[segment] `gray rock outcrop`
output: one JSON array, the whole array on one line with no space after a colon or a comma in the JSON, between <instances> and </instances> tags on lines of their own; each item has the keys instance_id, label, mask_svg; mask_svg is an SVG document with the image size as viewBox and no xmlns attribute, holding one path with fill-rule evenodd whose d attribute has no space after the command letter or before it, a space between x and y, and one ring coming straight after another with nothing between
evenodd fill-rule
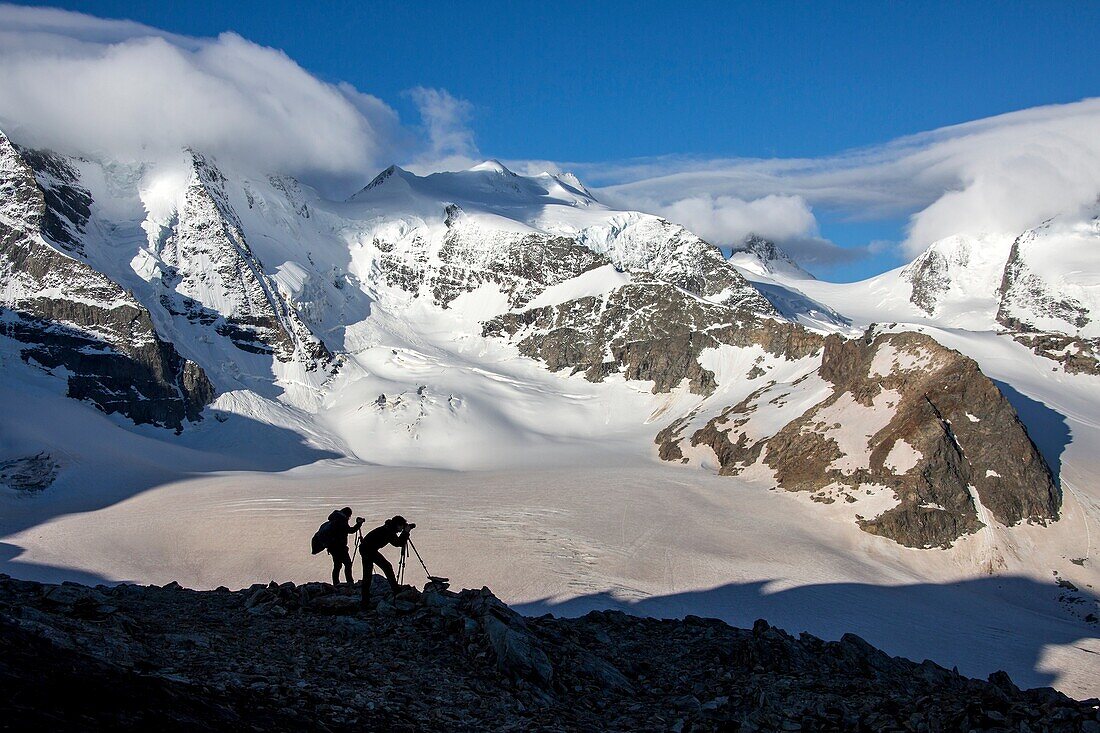
<instances>
[{"instance_id":1,"label":"gray rock outcrop","mask_svg":"<svg viewBox=\"0 0 1100 733\"><path fill-rule=\"evenodd\" d=\"M61 468L60 464L50 453L43 451L32 455L0 461L0 483L16 491L22 492L33 493L45 490L54 482Z\"/></svg>"},{"instance_id":2,"label":"gray rock outcrop","mask_svg":"<svg viewBox=\"0 0 1100 733\"><path fill-rule=\"evenodd\" d=\"M514 340L522 353L545 362L550 370L570 369L592 381L601 381L611 373L620 373L627 379L654 381L653 392L667 392L687 380L693 393L710 394L716 385L714 374L699 363L701 351L722 345L743 346L759 345L771 354L794 360L813 353L821 347L822 337L794 323L764 318L755 312L707 301L659 279L638 276L629 284L617 288L604 297L589 296L554 305L507 313L485 323L483 333L488 336L506 336Z\"/></svg>"}]
</instances>

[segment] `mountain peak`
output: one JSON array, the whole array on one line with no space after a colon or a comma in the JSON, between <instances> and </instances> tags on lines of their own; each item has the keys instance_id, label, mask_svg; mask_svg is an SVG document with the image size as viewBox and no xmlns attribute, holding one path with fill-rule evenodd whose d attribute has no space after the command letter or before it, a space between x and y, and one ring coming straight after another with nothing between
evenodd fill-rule
<instances>
[{"instance_id":1,"label":"mountain peak","mask_svg":"<svg viewBox=\"0 0 1100 733\"><path fill-rule=\"evenodd\" d=\"M771 262L775 261L786 262L793 264L793 260L772 241L760 236L756 234L748 234L738 249L755 254L766 262Z\"/></svg>"},{"instance_id":2,"label":"mountain peak","mask_svg":"<svg viewBox=\"0 0 1100 733\"><path fill-rule=\"evenodd\" d=\"M759 261L760 265L763 269L763 274L782 274L804 278L814 278L811 274L807 272L779 246L773 241L755 234L748 234L740 245L735 246L731 254L732 258L743 260L744 258L737 258L737 254L746 254ZM743 266L750 266L743 261L734 263Z\"/></svg>"},{"instance_id":3,"label":"mountain peak","mask_svg":"<svg viewBox=\"0 0 1100 733\"><path fill-rule=\"evenodd\" d=\"M396 164L392 164L380 173L366 186L362 189L363 191L370 190L379 186L386 182L390 178L396 174L402 174L407 172Z\"/></svg>"},{"instance_id":4,"label":"mountain peak","mask_svg":"<svg viewBox=\"0 0 1100 733\"><path fill-rule=\"evenodd\" d=\"M468 169L470 172L490 172L504 175L515 176L516 174L503 165L499 160L493 159L488 159Z\"/></svg>"},{"instance_id":5,"label":"mountain peak","mask_svg":"<svg viewBox=\"0 0 1100 733\"><path fill-rule=\"evenodd\" d=\"M573 172L565 172L550 176L552 178L569 191L592 201L598 201L592 193Z\"/></svg>"},{"instance_id":6,"label":"mountain peak","mask_svg":"<svg viewBox=\"0 0 1100 733\"><path fill-rule=\"evenodd\" d=\"M391 182L396 178L407 181L415 176L396 164L392 164L377 175L365 186L348 199L349 201L354 200L361 196L367 192L381 187L388 182Z\"/></svg>"}]
</instances>

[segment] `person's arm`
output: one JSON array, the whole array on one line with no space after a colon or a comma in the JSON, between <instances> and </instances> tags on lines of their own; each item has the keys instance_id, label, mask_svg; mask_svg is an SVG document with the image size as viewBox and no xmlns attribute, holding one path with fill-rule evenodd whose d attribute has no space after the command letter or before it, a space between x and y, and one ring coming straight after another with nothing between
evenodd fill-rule
<instances>
[{"instance_id":1,"label":"person's arm","mask_svg":"<svg viewBox=\"0 0 1100 733\"><path fill-rule=\"evenodd\" d=\"M401 547L405 545L408 539L410 530L406 528L398 533L396 537L392 540L391 540L390 544L396 547Z\"/></svg>"},{"instance_id":2,"label":"person's arm","mask_svg":"<svg viewBox=\"0 0 1100 733\"><path fill-rule=\"evenodd\" d=\"M364 518L360 517L356 519L355 524L347 528L347 534L354 534L359 531L360 528L364 522Z\"/></svg>"}]
</instances>

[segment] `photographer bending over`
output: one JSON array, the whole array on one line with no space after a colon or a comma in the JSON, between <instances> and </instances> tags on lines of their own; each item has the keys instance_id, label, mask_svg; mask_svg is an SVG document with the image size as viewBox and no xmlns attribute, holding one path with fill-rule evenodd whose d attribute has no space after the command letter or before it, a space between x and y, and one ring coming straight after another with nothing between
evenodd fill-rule
<instances>
[{"instance_id":1,"label":"photographer bending over","mask_svg":"<svg viewBox=\"0 0 1100 733\"><path fill-rule=\"evenodd\" d=\"M408 523L401 515L385 520L383 525L372 530L364 536L359 546L363 565L362 597L361 604L364 608L368 606L374 565L382 569L394 593L400 590L391 564L379 551L388 544L397 547L402 547L406 544L410 531L417 525Z\"/></svg>"}]
</instances>

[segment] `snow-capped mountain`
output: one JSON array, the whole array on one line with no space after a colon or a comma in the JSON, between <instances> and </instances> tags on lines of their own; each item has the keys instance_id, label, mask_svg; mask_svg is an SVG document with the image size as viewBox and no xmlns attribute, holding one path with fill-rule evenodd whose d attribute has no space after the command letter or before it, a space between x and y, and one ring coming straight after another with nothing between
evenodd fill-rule
<instances>
[{"instance_id":1,"label":"snow-capped mountain","mask_svg":"<svg viewBox=\"0 0 1100 733\"><path fill-rule=\"evenodd\" d=\"M181 429L184 420L197 420L214 391L201 366L181 356L172 343L158 333L148 309L118 283L89 265L85 241L93 200L80 183L77 171L65 159L45 153L22 155L0 133L0 235L3 239L3 257L0 261L0 280L3 290L3 334L21 345L21 358L56 374L70 398L88 400L107 413L121 412L137 422L147 422Z\"/></svg>"},{"instance_id":2,"label":"snow-capped mountain","mask_svg":"<svg viewBox=\"0 0 1100 733\"><path fill-rule=\"evenodd\" d=\"M1100 214L1095 212L1057 217L1033 229L1016 234L960 234L936 241L907 265L857 283L837 284L813 280L780 268L765 272L765 265L738 265L748 278L763 286L774 283L781 288L793 290L813 302L826 303L856 326L894 322L1003 334L1032 349L1037 355L1060 364L1067 373L1100 374L1100 343L1097 339L1097 316L1100 294Z\"/></svg>"},{"instance_id":3,"label":"snow-capped mountain","mask_svg":"<svg viewBox=\"0 0 1100 733\"><path fill-rule=\"evenodd\" d=\"M1100 374L1100 277L1097 266L1100 261L1100 212L1088 217L1056 218L1020 235L1012 244L999 288L998 322L1015 333L1016 339L1032 348L1037 354L1061 363L1068 373Z\"/></svg>"},{"instance_id":4,"label":"snow-capped mountain","mask_svg":"<svg viewBox=\"0 0 1100 733\"><path fill-rule=\"evenodd\" d=\"M774 313L767 303L726 261L719 249L679 226L654 216L630 211L617 211L601 205L574 177L560 177L545 173L532 177L519 176L495 161L488 161L467 171L440 173L419 177L392 165L349 201L348 214L368 223L368 228L385 246L392 245L393 257L422 258L431 266L465 258L483 269L506 270L509 263L487 259L509 249L538 249L552 238L561 238L601 257L621 271L644 271L711 302L766 314ZM404 231L393 229L399 221Z\"/></svg>"},{"instance_id":5,"label":"snow-capped mountain","mask_svg":"<svg viewBox=\"0 0 1100 733\"><path fill-rule=\"evenodd\" d=\"M1014 236L998 235L956 236L936 242L899 273L912 287L909 300L923 312L953 324L971 323L975 328L992 328L996 323L1014 332L1060 334L1086 341L1100 336L1100 327L1095 323L1100 286L1096 273L1100 254L1100 214L1088 216L1061 216Z\"/></svg>"},{"instance_id":6,"label":"snow-capped mountain","mask_svg":"<svg viewBox=\"0 0 1100 733\"><path fill-rule=\"evenodd\" d=\"M493 466L512 461L548 460L569 445L643 452L656 434L660 458L708 465L724 474L759 471L784 488L854 505L849 520L865 530L916 547L946 546L994 520L1005 526L1058 519L1060 502L1050 471L1000 390L976 364L929 336L877 329L770 242L753 236L730 257L681 226L650 214L608 208L571 175L520 176L493 160L464 171L419 176L392 165L347 201L327 201L293 179L232 171L199 151L184 150L173 160L140 163L79 159L20 148L3 138L0 214L6 241L3 266L5 332L20 363L4 362L14 378L30 369L50 375L67 394L129 421L185 429L207 450L240 419L281 427L337 455L397 465ZM899 321L897 307L956 326L976 317L1011 326L1022 338L1072 325L1075 340L1091 338L1091 287L1085 276L1069 281L1034 261L1045 237L1072 251L1093 229L1042 228L1006 243L958 238L938 243L911 265L857 287L889 293L881 320ZM27 439L22 450L29 457L51 449ZM996 449L984 445L991 434L1006 438Z\"/></svg>"}]
</instances>

